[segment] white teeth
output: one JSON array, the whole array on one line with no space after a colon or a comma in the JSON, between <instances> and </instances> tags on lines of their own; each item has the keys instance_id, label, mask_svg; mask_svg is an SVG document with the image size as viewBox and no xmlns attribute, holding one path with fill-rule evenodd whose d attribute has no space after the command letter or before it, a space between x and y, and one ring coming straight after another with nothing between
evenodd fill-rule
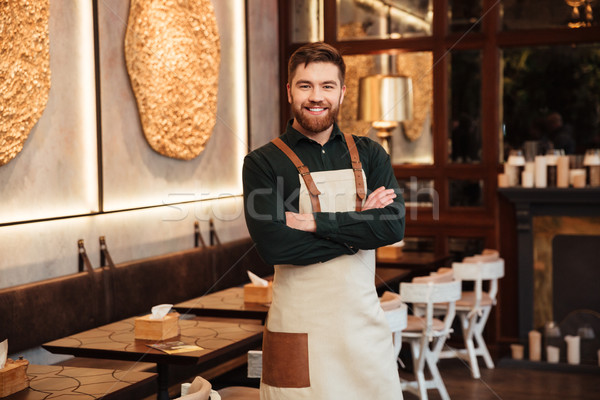
<instances>
[{"instance_id":1,"label":"white teeth","mask_svg":"<svg viewBox=\"0 0 600 400\"><path fill-rule=\"evenodd\" d=\"M324 110L324 108L309 108L310 111L315 112L319 112Z\"/></svg>"}]
</instances>

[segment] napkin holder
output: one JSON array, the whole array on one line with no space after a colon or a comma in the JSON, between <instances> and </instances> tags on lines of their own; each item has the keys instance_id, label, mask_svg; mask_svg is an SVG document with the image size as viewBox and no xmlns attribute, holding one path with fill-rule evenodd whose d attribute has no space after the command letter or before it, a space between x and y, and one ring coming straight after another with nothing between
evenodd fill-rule
<instances>
[{"instance_id":1,"label":"napkin holder","mask_svg":"<svg viewBox=\"0 0 600 400\"><path fill-rule=\"evenodd\" d=\"M377 258L388 259L397 259L402 257L402 251L403 247L399 246L389 245L390 246L386 246L380 247L376 250Z\"/></svg>"},{"instance_id":2,"label":"napkin holder","mask_svg":"<svg viewBox=\"0 0 600 400\"><path fill-rule=\"evenodd\" d=\"M135 324L134 335L135 339L150 340L155 340L157 341L169 339L177 336L180 334L178 320L179 322L179 313L174 312L167 314L163 319L152 319L150 314L139 317L135 319Z\"/></svg>"},{"instance_id":3,"label":"napkin holder","mask_svg":"<svg viewBox=\"0 0 600 400\"><path fill-rule=\"evenodd\" d=\"M272 300L272 283L273 282L269 281L267 286L257 285L252 283L248 283L244 285L244 302L251 303L270 303Z\"/></svg>"},{"instance_id":4,"label":"napkin holder","mask_svg":"<svg viewBox=\"0 0 600 400\"><path fill-rule=\"evenodd\" d=\"M26 373L29 361L22 359L17 360L7 359L5 366L0 371L0 398L6 397L29 387L29 381Z\"/></svg>"}]
</instances>

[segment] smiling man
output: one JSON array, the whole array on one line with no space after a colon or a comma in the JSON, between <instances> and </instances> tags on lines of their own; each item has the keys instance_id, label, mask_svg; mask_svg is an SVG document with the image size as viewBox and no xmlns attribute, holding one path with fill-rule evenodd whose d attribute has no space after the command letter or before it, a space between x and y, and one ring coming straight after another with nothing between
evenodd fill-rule
<instances>
[{"instance_id":1,"label":"smiling man","mask_svg":"<svg viewBox=\"0 0 600 400\"><path fill-rule=\"evenodd\" d=\"M263 368L261 384L261 399L401 399L402 395L393 350L391 334L377 296L374 283L375 248L402 240L404 230L404 205L387 153L375 142L368 138L342 133L335 122L345 94L345 64L338 50L324 43L312 43L299 48L289 60L287 92L294 118L280 137L245 157L243 172L245 215L249 231L262 257L275 266L273 297L263 341Z\"/></svg>"}]
</instances>

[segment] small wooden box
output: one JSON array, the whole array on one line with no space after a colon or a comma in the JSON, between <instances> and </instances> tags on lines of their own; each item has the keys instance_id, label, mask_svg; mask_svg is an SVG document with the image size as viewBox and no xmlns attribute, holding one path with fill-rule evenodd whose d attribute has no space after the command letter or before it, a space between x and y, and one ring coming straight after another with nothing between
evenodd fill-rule
<instances>
[{"instance_id":1,"label":"small wooden box","mask_svg":"<svg viewBox=\"0 0 600 400\"><path fill-rule=\"evenodd\" d=\"M134 332L135 339L154 340L164 340L178 336L180 332L178 323L179 319L179 314L175 312L167 314L163 319L151 319L151 313L135 319L135 334Z\"/></svg>"},{"instance_id":2,"label":"small wooden box","mask_svg":"<svg viewBox=\"0 0 600 400\"><path fill-rule=\"evenodd\" d=\"M377 258L386 259L398 259L402 257L402 247L400 246L385 246L377 249Z\"/></svg>"},{"instance_id":3,"label":"small wooden box","mask_svg":"<svg viewBox=\"0 0 600 400\"><path fill-rule=\"evenodd\" d=\"M270 303L272 300L272 282L269 281L267 286L260 286L250 283L244 285L244 302L253 303Z\"/></svg>"},{"instance_id":4,"label":"small wooden box","mask_svg":"<svg viewBox=\"0 0 600 400\"><path fill-rule=\"evenodd\" d=\"M26 373L29 362L26 360L17 360L7 359L4 369L0 369L0 397L6 397L29 387L29 381Z\"/></svg>"}]
</instances>

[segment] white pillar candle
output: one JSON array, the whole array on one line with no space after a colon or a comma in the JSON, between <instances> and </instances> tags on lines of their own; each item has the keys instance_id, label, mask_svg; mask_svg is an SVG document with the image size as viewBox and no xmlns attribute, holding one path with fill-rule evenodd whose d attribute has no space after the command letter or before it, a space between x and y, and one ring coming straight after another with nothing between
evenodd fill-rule
<instances>
[{"instance_id":1,"label":"white pillar candle","mask_svg":"<svg viewBox=\"0 0 600 400\"><path fill-rule=\"evenodd\" d=\"M526 161L524 171L530 172L533 175L535 175L535 162L531 161L527 162Z\"/></svg>"},{"instance_id":2,"label":"white pillar candle","mask_svg":"<svg viewBox=\"0 0 600 400\"><path fill-rule=\"evenodd\" d=\"M572 176L573 180L573 187L578 188L584 188L586 184L586 170L584 169L576 169L571 172L573 172Z\"/></svg>"},{"instance_id":3,"label":"white pillar candle","mask_svg":"<svg viewBox=\"0 0 600 400\"><path fill-rule=\"evenodd\" d=\"M545 188L547 185L547 174L546 157L542 155L543 156L535 156L535 186L539 188Z\"/></svg>"},{"instance_id":4,"label":"white pillar candle","mask_svg":"<svg viewBox=\"0 0 600 400\"><path fill-rule=\"evenodd\" d=\"M520 167L515 165L512 165L508 163L504 165L504 173L507 177L508 181L508 186L513 187L519 186L519 171Z\"/></svg>"},{"instance_id":5,"label":"white pillar candle","mask_svg":"<svg viewBox=\"0 0 600 400\"><path fill-rule=\"evenodd\" d=\"M188 394L189 393L189 389L191 385L191 383L182 383L181 386L181 396L184 396Z\"/></svg>"},{"instance_id":6,"label":"white pillar candle","mask_svg":"<svg viewBox=\"0 0 600 400\"><path fill-rule=\"evenodd\" d=\"M541 361L541 333L535 330L529 331L529 359L532 361Z\"/></svg>"},{"instance_id":7,"label":"white pillar candle","mask_svg":"<svg viewBox=\"0 0 600 400\"><path fill-rule=\"evenodd\" d=\"M546 349L547 361L550 363L557 363L559 362L560 354L560 348L555 346L547 346Z\"/></svg>"},{"instance_id":8,"label":"white pillar candle","mask_svg":"<svg viewBox=\"0 0 600 400\"><path fill-rule=\"evenodd\" d=\"M532 188L534 185L534 174L528 171L523 171L521 175L522 175L521 183L522 181L522 187L527 188Z\"/></svg>"},{"instance_id":9,"label":"white pillar candle","mask_svg":"<svg viewBox=\"0 0 600 400\"><path fill-rule=\"evenodd\" d=\"M577 336L568 335L564 337L567 344L567 363L576 365L580 363L580 338L581 337Z\"/></svg>"},{"instance_id":10,"label":"white pillar candle","mask_svg":"<svg viewBox=\"0 0 600 400\"><path fill-rule=\"evenodd\" d=\"M512 358L516 360L522 360L523 358L524 350L524 346L519 344L511 344L510 346L511 350Z\"/></svg>"},{"instance_id":11,"label":"white pillar candle","mask_svg":"<svg viewBox=\"0 0 600 400\"><path fill-rule=\"evenodd\" d=\"M569 156L559 156L557 160L557 187L562 188L567 188L569 185Z\"/></svg>"},{"instance_id":12,"label":"white pillar candle","mask_svg":"<svg viewBox=\"0 0 600 400\"><path fill-rule=\"evenodd\" d=\"M592 187L596 187L600 186L600 165L590 165L588 169L589 179L591 188Z\"/></svg>"}]
</instances>

